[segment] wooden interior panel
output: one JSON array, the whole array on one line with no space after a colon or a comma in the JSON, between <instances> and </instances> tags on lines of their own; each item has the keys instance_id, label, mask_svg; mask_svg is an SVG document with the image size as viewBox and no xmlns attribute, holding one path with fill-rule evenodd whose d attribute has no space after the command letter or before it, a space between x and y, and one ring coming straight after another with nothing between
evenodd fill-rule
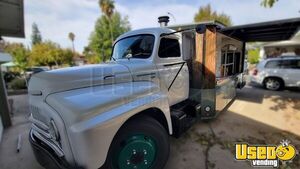
<instances>
[{"instance_id":1,"label":"wooden interior panel","mask_svg":"<svg viewBox=\"0 0 300 169\"><path fill-rule=\"evenodd\" d=\"M195 39L195 43L196 53L194 57L193 55L192 62L192 82L191 86L192 88L201 89L202 79L202 71L203 53L203 44L204 44L203 40L204 34L200 34L196 33Z\"/></svg>"},{"instance_id":2,"label":"wooden interior panel","mask_svg":"<svg viewBox=\"0 0 300 169\"><path fill-rule=\"evenodd\" d=\"M217 49L217 35L215 27L211 27L213 28L207 28L205 34L205 55L203 64L204 72L204 76L205 80L204 81L203 88L208 89L214 89L216 84L216 75Z\"/></svg>"},{"instance_id":3,"label":"wooden interior panel","mask_svg":"<svg viewBox=\"0 0 300 169\"><path fill-rule=\"evenodd\" d=\"M196 54L192 60L192 83L191 87L193 88L200 89L211 89L215 88L216 75L216 71L217 43L217 33L214 26L210 28L207 28L204 34L202 34L196 33L195 41L196 47Z\"/></svg>"}]
</instances>

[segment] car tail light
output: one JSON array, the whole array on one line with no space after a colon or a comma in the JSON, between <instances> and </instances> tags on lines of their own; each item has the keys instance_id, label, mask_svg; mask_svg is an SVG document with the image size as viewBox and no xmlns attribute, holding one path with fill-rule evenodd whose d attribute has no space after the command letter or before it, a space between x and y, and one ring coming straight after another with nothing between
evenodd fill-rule
<instances>
[{"instance_id":1,"label":"car tail light","mask_svg":"<svg viewBox=\"0 0 300 169\"><path fill-rule=\"evenodd\" d=\"M256 69L253 70L253 75L257 75L258 74L258 70Z\"/></svg>"}]
</instances>

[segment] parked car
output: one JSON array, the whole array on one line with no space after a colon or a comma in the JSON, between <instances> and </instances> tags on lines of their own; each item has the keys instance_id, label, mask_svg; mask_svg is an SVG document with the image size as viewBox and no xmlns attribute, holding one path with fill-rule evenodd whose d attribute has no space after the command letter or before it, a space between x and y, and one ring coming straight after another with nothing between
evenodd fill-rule
<instances>
[{"instance_id":1,"label":"parked car","mask_svg":"<svg viewBox=\"0 0 300 169\"><path fill-rule=\"evenodd\" d=\"M10 72L3 72L3 76L6 88L8 88L8 83L12 82L13 80L21 76L20 75L18 72L14 72L8 71Z\"/></svg>"},{"instance_id":2,"label":"parked car","mask_svg":"<svg viewBox=\"0 0 300 169\"><path fill-rule=\"evenodd\" d=\"M20 73L16 72L4 72L4 75L3 75L5 83L7 84L8 83L15 79L16 77L20 77Z\"/></svg>"},{"instance_id":3,"label":"parked car","mask_svg":"<svg viewBox=\"0 0 300 169\"><path fill-rule=\"evenodd\" d=\"M282 56L282 57L263 60L258 64L252 73L251 80L253 82L263 85L266 89L271 90L279 90L284 88L285 87L300 87L300 56Z\"/></svg>"},{"instance_id":4,"label":"parked car","mask_svg":"<svg viewBox=\"0 0 300 169\"><path fill-rule=\"evenodd\" d=\"M39 73L44 71L48 71L49 69L45 67L34 67L30 68L27 68L25 71L25 75L26 79L30 79L33 74Z\"/></svg>"}]
</instances>

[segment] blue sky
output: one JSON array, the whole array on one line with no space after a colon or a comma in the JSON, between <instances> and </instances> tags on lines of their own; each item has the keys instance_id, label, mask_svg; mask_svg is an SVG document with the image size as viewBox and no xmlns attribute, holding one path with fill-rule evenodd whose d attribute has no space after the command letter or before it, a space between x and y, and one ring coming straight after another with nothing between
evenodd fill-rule
<instances>
[{"instance_id":1,"label":"blue sky","mask_svg":"<svg viewBox=\"0 0 300 169\"><path fill-rule=\"evenodd\" d=\"M288 18L296 17L300 17L300 4L299 0L280 0L272 9L260 7L261 0L191 0L187 1L171 0L116 0L116 10L120 12L123 16L128 16L133 29L148 27L154 27L158 26L157 17L161 15L165 15L169 12L172 13L175 19L171 18L170 24L178 24L191 23L195 14L201 5L205 5L210 3L213 9L219 12L223 12L231 16L234 25ZM25 39L5 38L5 40L10 41L22 42L29 46L30 44L31 26L33 22L37 23L44 39L48 39L58 43L63 47L71 47L71 43L68 39L68 32L74 32L76 36L75 41L75 47L77 51L81 52L88 43L89 34L93 31L95 21L102 14L98 6L98 0L25 0L25 31L26 37Z\"/></svg>"}]
</instances>

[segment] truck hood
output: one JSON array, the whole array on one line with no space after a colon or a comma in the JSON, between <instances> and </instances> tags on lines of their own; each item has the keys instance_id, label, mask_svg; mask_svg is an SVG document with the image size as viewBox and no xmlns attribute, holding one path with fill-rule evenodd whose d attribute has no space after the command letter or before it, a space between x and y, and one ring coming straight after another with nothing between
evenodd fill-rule
<instances>
[{"instance_id":1,"label":"truck hood","mask_svg":"<svg viewBox=\"0 0 300 169\"><path fill-rule=\"evenodd\" d=\"M132 77L127 67L120 64L114 62L110 62L110 63L94 65L88 65L79 67L75 67L65 68L49 71L39 73L32 76L30 80L28 89L30 94L35 95L41 95L46 96L52 93L55 93L63 91L81 88L101 85L106 84L128 82L132 81Z\"/></svg>"}]
</instances>

